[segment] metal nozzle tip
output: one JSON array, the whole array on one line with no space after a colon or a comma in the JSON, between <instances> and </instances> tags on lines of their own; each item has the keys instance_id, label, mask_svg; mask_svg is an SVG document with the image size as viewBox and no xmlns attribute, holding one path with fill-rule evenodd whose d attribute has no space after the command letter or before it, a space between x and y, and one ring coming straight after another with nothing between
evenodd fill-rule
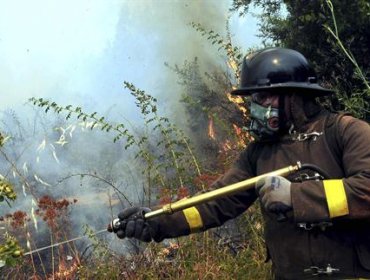
<instances>
[{"instance_id":1,"label":"metal nozzle tip","mask_svg":"<svg viewBox=\"0 0 370 280\"><path fill-rule=\"evenodd\" d=\"M302 167L302 165L300 161L297 161L297 164L296 164L299 171Z\"/></svg>"}]
</instances>

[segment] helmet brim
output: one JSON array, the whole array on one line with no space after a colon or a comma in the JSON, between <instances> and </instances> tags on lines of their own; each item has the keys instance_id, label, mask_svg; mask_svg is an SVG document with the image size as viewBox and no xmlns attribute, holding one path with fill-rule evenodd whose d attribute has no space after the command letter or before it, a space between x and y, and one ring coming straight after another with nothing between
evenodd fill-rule
<instances>
[{"instance_id":1,"label":"helmet brim","mask_svg":"<svg viewBox=\"0 0 370 280\"><path fill-rule=\"evenodd\" d=\"M329 95L334 94L334 91L329 89L324 88L319 85L315 83L306 83L290 82L285 83L281 83L261 86L249 87L239 88L231 91L231 95L251 95L252 93L265 91L280 94L287 93L296 92L313 96L317 97L321 96L325 96Z\"/></svg>"}]
</instances>

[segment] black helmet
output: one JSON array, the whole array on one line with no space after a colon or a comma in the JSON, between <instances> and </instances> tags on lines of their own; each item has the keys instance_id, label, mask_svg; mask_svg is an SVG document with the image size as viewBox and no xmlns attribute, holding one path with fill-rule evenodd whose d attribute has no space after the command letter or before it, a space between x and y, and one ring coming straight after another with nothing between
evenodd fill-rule
<instances>
[{"instance_id":1,"label":"black helmet","mask_svg":"<svg viewBox=\"0 0 370 280\"><path fill-rule=\"evenodd\" d=\"M268 48L246 56L243 60L241 75L240 87L230 93L236 95L249 95L255 92L264 91L283 93L295 91L302 94L309 94L313 96L322 96L332 94L333 91L322 87L317 84L317 78L315 72L302 54L294 50L282 48Z\"/></svg>"}]
</instances>

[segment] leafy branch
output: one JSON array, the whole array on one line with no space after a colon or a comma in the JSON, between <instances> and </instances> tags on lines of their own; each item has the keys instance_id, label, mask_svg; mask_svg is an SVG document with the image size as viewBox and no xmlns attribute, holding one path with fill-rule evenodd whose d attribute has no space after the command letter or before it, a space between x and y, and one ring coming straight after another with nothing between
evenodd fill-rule
<instances>
[{"instance_id":1,"label":"leafy branch","mask_svg":"<svg viewBox=\"0 0 370 280\"><path fill-rule=\"evenodd\" d=\"M5 265L9 266L13 266L20 262L20 258L23 253L23 251L18 242L16 239L8 234L5 234L5 243L0 245L0 268Z\"/></svg>"},{"instance_id":2,"label":"leafy branch","mask_svg":"<svg viewBox=\"0 0 370 280\"><path fill-rule=\"evenodd\" d=\"M227 39L223 38L220 34L217 33L212 30L206 30L201 24L197 23L191 22L191 26L203 36L207 38L207 40L211 41L211 45L219 45L218 51L222 49L225 51L228 58L228 65L234 73L236 80L240 79L239 78L239 69L241 64L241 60L243 56L240 47L234 47L231 41L230 29L227 23Z\"/></svg>"},{"instance_id":3,"label":"leafy branch","mask_svg":"<svg viewBox=\"0 0 370 280\"><path fill-rule=\"evenodd\" d=\"M58 179L58 184L62 183L62 182L71 178L76 177L84 178L85 176L87 177L91 177L103 182L111 187L118 193L127 201L130 206L133 206L133 204L124 193L119 190L114 184L107 179L104 178L98 175L89 173L79 173L77 174L71 174L59 180Z\"/></svg>"},{"instance_id":4,"label":"leafy branch","mask_svg":"<svg viewBox=\"0 0 370 280\"><path fill-rule=\"evenodd\" d=\"M67 120L74 116L79 120L86 122L90 121L91 123L89 126L91 130L99 126L101 131L109 132L114 131L117 133L112 142L116 142L122 138L126 138L127 145L126 143L125 149L129 148L129 147L135 143L135 138L122 123L114 125L107 122L104 117L99 117L96 111L90 114L83 112L81 107L74 107L71 105L61 106L54 102L49 101L42 98L35 98L33 97L28 100L35 105L44 109L47 114L51 109L58 114L62 113L66 113L66 120Z\"/></svg>"},{"instance_id":5,"label":"leafy branch","mask_svg":"<svg viewBox=\"0 0 370 280\"><path fill-rule=\"evenodd\" d=\"M104 117L99 117L96 111L90 114L83 111L81 107L74 107L71 105L61 106L54 102L49 101L42 98L32 98L28 100L33 103L33 105L43 108L46 114L51 110L58 114L65 113L67 121L73 116L82 121L87 122L91 122L90 127L91 131L99 126L101 131L110 132L112 131L117 132L112 142L116 142L123 138L126 140L126 144L124 147L126 150L134 145L138 146L140 149L136 156L137 157L142 157L148 165L150 167L154 166L152 165L153 160L143 146L145 138L138 139L132 134L129 131L123 123L116 124L112 124L106 121ZM156 177L164 186L164 178L160 174L158 170L156 170L157 175ZM147 108L144 108L143 114L147 112ZM142 100L145 101L145 98Z\"/></svg>"},{"instance_id":6,"label":"leafy branch","mask_svg":"<svg viewBox=\"0 0 370 280\"><path fill-rule=\"evenodd\" d=\"M336 41L336 42L340 48L346 56L351 62L354 65L356 73L361 79L369 92L370 92L370 86L369 82L361 69L352 53L348 50L347 50L339 36L337 24L335 15L334 8L332 1L328 0L326 0L326 3L330 10L334 27L334 32L332 28L327 25L324 25L324 28L333 36Z\"/></svg>"},{"instance_id":7,"label":"leafy branch","mask_svg":"<svg viewBox=\"0 0 370 280\"><path fill-rule=\"evenodd\" d=\"M176 171L180 186L184 186L184 180L182 176L185 170L180 162L185 155L179 148L184 147L188 152L198 173L200 173L200 169L191 148L189 144L189 140L185 138L183 132L170 123L169 119L158 115L157 108L157 99L137 88L132 83L124 82L124 85L135 98L135 103L143 116L147 126L153 124L153 131L159 131L163 138L156 145L164 147L164 153L159 157L155 157L148 149L148 136L135 137L124 124L111 124L103 117L99 117L96 112L89 114L84 112L81 107L74 107L71 105L61 106L56 103L40 98L31 98L30 101L35 105L44 109L45 112L53 111L58 114L62 113L66 114L66 119L70 119L72 116L85 122L90 122L89 126L91 130L98 128L103 131L108 132L114 131L116 134L113 141L115 142L125 137L126 140L125 150L134 145L140 148L135 157L140 157L144 159L148 168L144 172L150 174L152 169L154 170L154 179L159 181L162 186L166 186L164 178L160 171L162 169L166 170L174 168ZM158 162L158 158L165 158L168 156L166 152L168 150L171 157L171 162L165 160Z\"/></svg>"},{"instance_id":8,"label":"leafy branch","mask_svg":"<svg viewBox=\"0 0 370 280\"><path fill-rule=\"evenodd\" d=\"M174 167L176 171L180 186L184 185L183 173L185 171L180 162L185 155L179 148L185 146L190 155L197 170L199 172L199 167L188 141L185 137L183 132L171 123L168 118L159 116L157 109L157 99L137 88L132 84L124 81L124 85L136 99L136 105L140 109L145 121L145 124L155 123L153 130L154 131L158 130L164 139L158 141L157 146L163 145L165 149L163 150L170 152L172 164L166 167L166 161L162 164L164 168ZM167 157L164 153L162 156Z\"/></svg>"},{"instance_id":9,"label":"leafy branch","mask_svg":"<svg viewBox=\"0 0 370 280\"><path fill-rule=\"evenodd\" d=\"M343 104L346 110L358 117L363 117L364 114L370 114L369 105L367 99L370 95L370 84L361 68L358 64L353 54L344 45L339 35L337 23L333 4L331 0L326 0L326 4L330 11L334 30L328 25L324 25L324 27L330 34L334 38L337 45L354 67L355 74L362 81L365 86L365 90L361 91L357 91L348 96L344 94L339 93L339 99Z\"/></svg>"}]
</instances>

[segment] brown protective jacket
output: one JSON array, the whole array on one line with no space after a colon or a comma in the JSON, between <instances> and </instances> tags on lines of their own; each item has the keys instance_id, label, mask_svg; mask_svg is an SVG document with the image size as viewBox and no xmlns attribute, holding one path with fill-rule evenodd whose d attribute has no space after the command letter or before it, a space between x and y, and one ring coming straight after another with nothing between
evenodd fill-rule
<instances>
[{"instance_id":1,"label":"brown protective jacket","mask_svg":"<svg viewBox=\"0 0 370 280\"><path fill-rule=\"evenodd\" d=\"M321 279L370 278L370 130L370 126L366 123L350 116L340 116L322 110L300 128L301 133L319 132L324 134L316 137L309 137L303 141L293 140L291 135L287 135L278 142L270 143L251 143L229 171L214 183L214 187L220 187L300 162L314 164L326 171L332 180L312 180L300 181L305 175L296 174L287 178L292 181L291 190L293 210L288 213L288 221L278 222L275 214L263 212L265 223L265 238L268 251L273 263L274 271L278 279L306 279L317 278L318 273ZM162 235L157 237L156 241L218 226L244 212L257 198L255 189L224 198L195 207L191 210L175 214L160 221ZM301 170L299 174L314 175L311 170Z\"/></svg>"}]
</instances>

